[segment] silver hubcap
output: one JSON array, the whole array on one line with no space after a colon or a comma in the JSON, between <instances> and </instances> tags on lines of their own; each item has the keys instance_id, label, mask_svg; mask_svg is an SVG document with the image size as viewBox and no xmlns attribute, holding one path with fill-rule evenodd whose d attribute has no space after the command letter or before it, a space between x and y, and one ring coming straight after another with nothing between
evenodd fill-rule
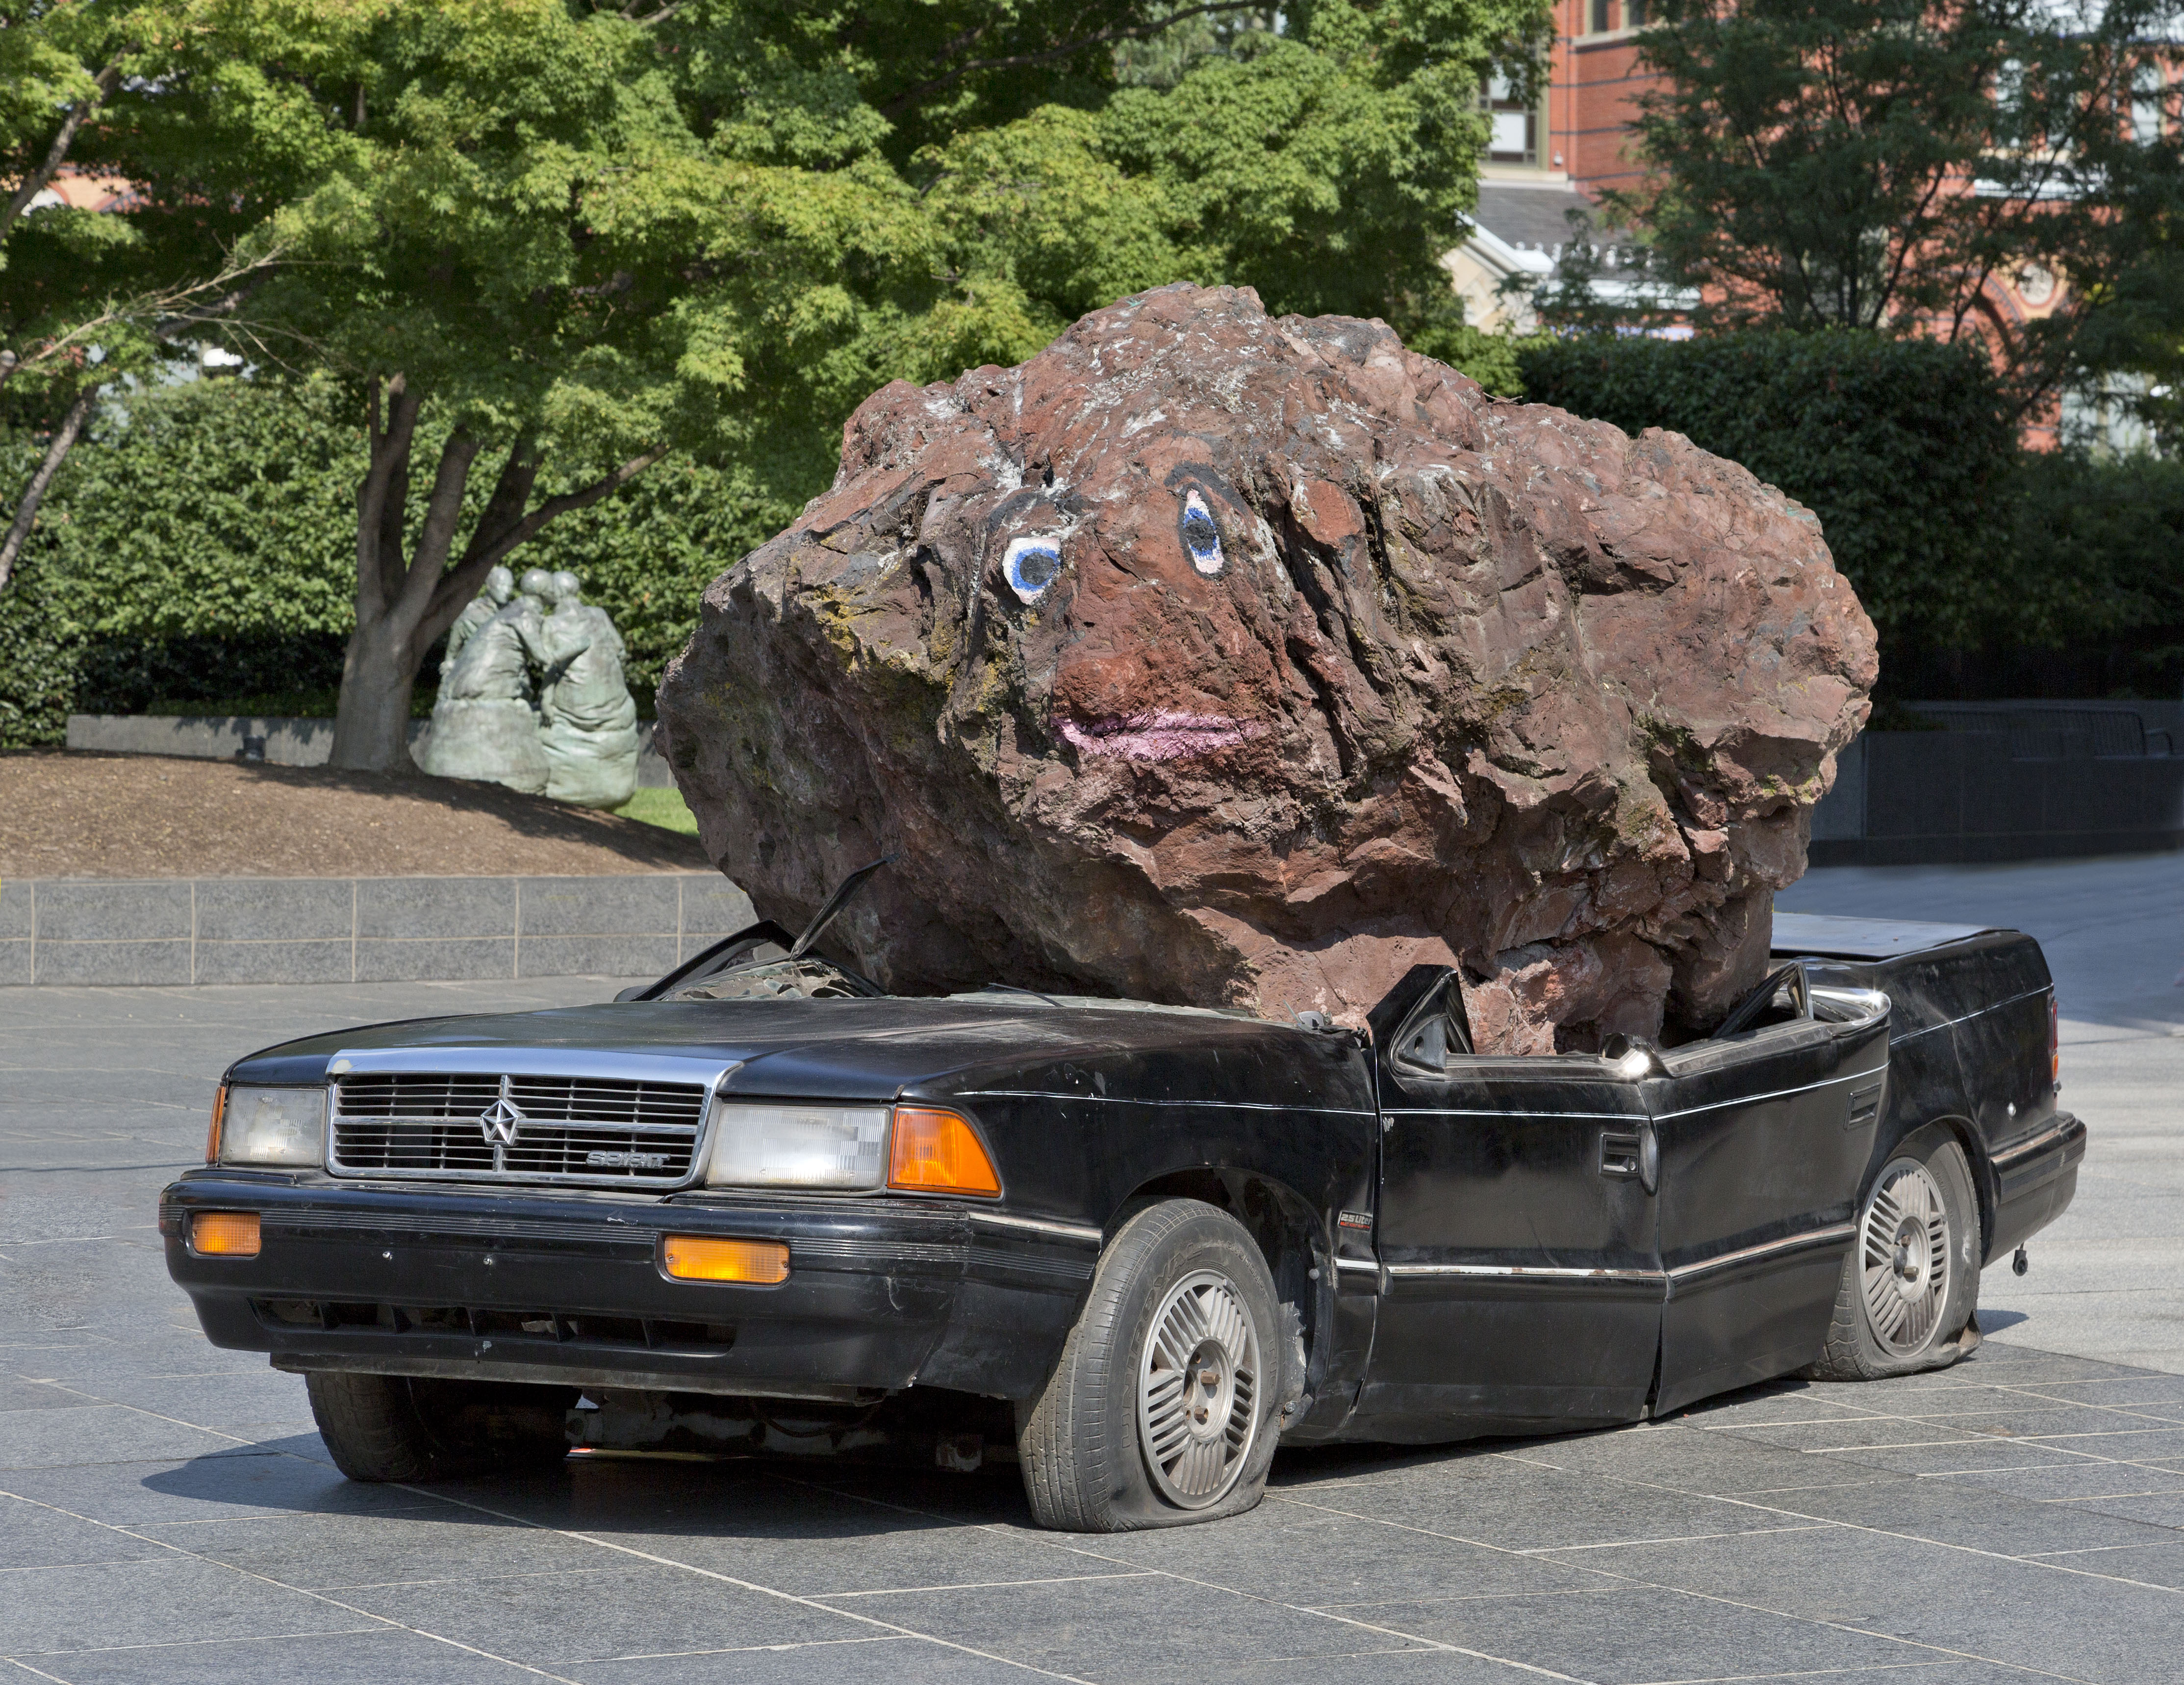
<instances>
[{"instance_id":1,"label":"silver hubcap","mask_svg":"<svg viewBox=\"0 0 2184 1685\"><path fill-rule=\"evenodd\" d=\"M1172 1287L1153 1319L1139 1375L1140 1438L1152 1480L1165 1497L1182 1508L1202 1508L1218 1501L1233 1487L1249 1457L1257 1434L1256 1390L1261 1351L1259 1332L1236 1286L1219 1272L1201 1270Z\"/></svg>"},{"instance_id":2,"label":"silver hubcap","mask_svg":"<svg viewBox=\"0 0 2184 1685\"><path fill-rule=\"evenodd\" d=\"M1860 1230L1862 1291L1869 1326L1880 1347L1892 1355L1908 1356L1925 1348L1936 1332L1950 1287L1949 1232L1946 1210L1939 1185L1925 1165L1906 1158L1886 1165L1869 1203Z\"/></svg>"}]
</instances>

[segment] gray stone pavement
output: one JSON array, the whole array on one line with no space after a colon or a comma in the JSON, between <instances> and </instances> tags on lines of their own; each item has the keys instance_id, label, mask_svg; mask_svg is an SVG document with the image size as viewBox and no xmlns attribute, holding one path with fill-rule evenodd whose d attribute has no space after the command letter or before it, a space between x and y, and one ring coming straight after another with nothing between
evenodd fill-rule
<instances>
[{"instance_id":1,"label":"gray stone pavement","mask_svg":"<svg viewBox=\"0 0 2184 1685\"><path fill-rule=\"evenodd\" d=\"M1952 1372L1862 1387L1776 1383L1631 1430L1427 1450L1355 1448L1281 1455L1267 1504L1217 1526L1099 1539L1037 1532L1009 1470L959 1476L652 1459L574 1460L553 1476L430 1488L350 1486L327 1463L297 1380L206 1344L163 1267L153 1220L157 1188L198 1154L214 1077L237 1051L309 1030L393 1016L603 998L608 981L178 989L25 989L0 993L0 1671L47 1681L404 1681L749 1682L1062 1679L1182 1685L1828 1680L1875 1685L1981 1685L2047 1677L2131 1685L2184 1677L2184 1378L2118 1357L2175 1351L2176 1291L2153 1284L2111 1316L2131 1276L2175 1233L2176 1004L2164 990L2178 949L2175 861L2103 864L2091 883L2048 866L1910 881L1907 870L1815 874L1787 905L2007 920L2052 936L2070 1023L2065 1090L2096 1128L2078 1208L2037 1244L2032 1276L1986 1276L2003 1336ZM2111 920L2113 894L2143 898Z\"/></svg>"}]
</instances>

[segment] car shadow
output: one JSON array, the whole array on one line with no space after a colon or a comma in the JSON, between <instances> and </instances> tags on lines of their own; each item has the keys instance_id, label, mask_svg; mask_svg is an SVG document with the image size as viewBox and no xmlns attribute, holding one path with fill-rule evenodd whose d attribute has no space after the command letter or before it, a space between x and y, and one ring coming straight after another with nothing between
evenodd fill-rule
<instances>
[{"instance_id":1,"label":"car shadow","mask_svg":"<svg viewBox=\"0 0 2184 1685\"><path fill-rule=\"evenodd\" d=\"M881 1465L812 1456L701 1456L682 1454L577 1452L552 1469L426 1483L351 1482L334 1466L316 1435L300 1435L210 1453L148 1475L138 1482L147 1493L243 1510L338 1516L431 1515L437 1521L486 1527L523 1526L616 1538L850 1539L923 1530L996 1525L1028 1528L1034 1526L1015 1466L989 1463L967 1473Z\"/></svg>"}]
</instances>

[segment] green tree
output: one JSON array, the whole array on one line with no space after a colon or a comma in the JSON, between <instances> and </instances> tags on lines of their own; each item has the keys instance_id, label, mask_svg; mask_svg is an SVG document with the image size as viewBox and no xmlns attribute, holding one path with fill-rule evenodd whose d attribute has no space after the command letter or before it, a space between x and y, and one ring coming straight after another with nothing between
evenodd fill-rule
<instances>
[{"instance_id":1,"label":"green tree","mask_svg":"<svg viewBox=\"0 0 2184 1685\"><path fill-rule=\"evenodd\" d=\"M2062 386L2142 357L2146 346L2184 328L2184 293L2171 259L2184 201L2184 145L2178 134L2179 0L2115 0L2080 7L2034 0L1655 0L1639 50L1663 83L1640 97L1636 148L1652 174L1643 191L1609 197L1609 209L1645 229L1671 279L1707 290L1700 315L1708 325L1865 328L1986 342L2018 419L2039 412ZM2037 264L2061 280L2067 293L2053 314L2026 320L2000 300L1995 286Z\"/></svg>"},{"instance_id":2,"label":"green tree","mask_svg":"<svg viewBox=\"0 0 2184 1685\"><path fill-rule=\"evenodd\" d=\"M599 501L677 449L730 464L757 498L801 498L824 484L848 411L889 378L933 379L1028 355L1080 312L1175 278L1256 284L1275 309L1345 310L1446 327L1439 253L1457 240L1483 136L1475 91L1490 57L1537 40L1546 16L1537 0L1311 0L1276 21L1260 7L1045 0L704 0L617 8L554 0L457 0L436 8L350 5L267 81L317 111L314 145L218 179L226 203L265 208L248 248L279 253L276 271L232 330L275 359L337 371L368 417L371 460L358 494L356 613L333 754L343 766L398 765L418 665L488 571L557 519ZM1123 81L1116 49L1215 16L1238 25L1162 85ZM430 489L411 518L413 465ZM468 496L482 461L492 489Z\"/></svg>"},{"instance_id":3,"label":"green tree","mask_svg":"<svg viewBox=\"0 0 2184 1685\"><path fill-rule=\"evenodd\" d=\"M309 153L316 115L278 96L260 67L302 45L292 16L251 0L177 0L155 4L53 4L47 0L0 0L0 379L12 417L43 432L45 444L22 481L0 549L0 589L7 587L47 491L104 390L149 374L207 322L230 315L269 270L273 247L239 249L236 237L259 220L256 206L222 194L232 155ZM56 190L77 175L128 186L129 209L120 215L70 207Z\"/></svg>"}]
</instances>

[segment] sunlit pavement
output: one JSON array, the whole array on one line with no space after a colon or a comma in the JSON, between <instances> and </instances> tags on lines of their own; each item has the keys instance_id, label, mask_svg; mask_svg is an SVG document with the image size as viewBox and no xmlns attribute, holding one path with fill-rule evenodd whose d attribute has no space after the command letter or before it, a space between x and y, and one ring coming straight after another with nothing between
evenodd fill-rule
<instances>
[{"instance_id":1,"label":"sunlit pavement","mask_svg":"<svg viewBox=\"0 0 2184 1685\"><path fill-rule=\"evenodd\" d=\"M350 1486L327 1463L296 1379L206 1344L164 1270L152 1216L158 1187L198 1155L215 1075L237 1052L287 1036L378 1018L603 998L607 982L170 990L0 990L0 1671L59 1682L518 1680L733 1682L1072 1679L1102 1682L1653 1682L1802 1677L1892 1685L1978 1685L2052 1677L2126 1685L2184 1677L2184 1384L2182 1371L2174 1099L2184 1052L2179 860L1932 873L1913 869L1815 873L1787 907L2018 924L2048 943L2064 1000L2066 1096L2095 1132L2076 1209L2036 1243L2031 1276L1990 1271L1983 1291L1998 1337L1956 1371L1892 1383L1756 1388L1661 1424L1607 1433L1439 1450L1284 1453L1267 1504L1217 1526L1097 1539L1033 1531L1011 1470L928 1476L778 1464L575 1461L553 1476L433 1488Z\"/></svg>"}]
</instances>

